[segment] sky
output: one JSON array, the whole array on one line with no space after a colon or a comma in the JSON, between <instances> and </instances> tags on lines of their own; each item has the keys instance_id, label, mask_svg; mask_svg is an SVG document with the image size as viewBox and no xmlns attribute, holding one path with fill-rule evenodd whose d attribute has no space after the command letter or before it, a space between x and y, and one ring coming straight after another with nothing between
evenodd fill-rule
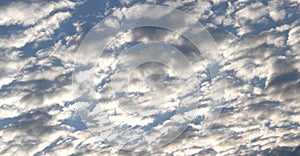
<instances>
[{"instance_id":1,"label":"sky","mask_svg":"<svg viewBox=\"0 0 300 156\"><path fill-rule=\"evenodd\" d=\"M300 0L280 0L260 1L242 0L238 1L212 0L111 0L73 0L49 1L39 0L11 1L5 0L0 3L0 155L68 155L72 156L83 155L146 155L187 156L208 155L256 155L295 156L300 153L300 24Z\"/></svg>"}]
</instances>

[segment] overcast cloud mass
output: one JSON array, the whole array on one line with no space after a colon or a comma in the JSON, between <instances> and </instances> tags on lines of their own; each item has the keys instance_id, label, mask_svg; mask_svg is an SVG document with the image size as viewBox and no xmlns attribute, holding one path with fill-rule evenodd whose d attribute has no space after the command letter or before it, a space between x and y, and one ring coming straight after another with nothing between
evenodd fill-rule
<instances>
[{"instance_id":1,"label":"overcast cloud mass","mask_svg":"<svg viewBox=\"0 0 300 156\"><path fill-rule=\"evenodd\" d=\"M0 156L21 155L35 156L44 155L149 155L180 156L216 155L220 156L231 155L255 155L300 156L300 0L264 0L260 1L242 0L238 1L212 0L121 0L117 1L95 0L66 0L54 1L36 0L14 1L5 0L0 2ZM129 30L118 35L114 40L107 45L101 57L97 53L103 42L91 38L89 44L81 44L91 31L100 32L105 29L96 24L110 15L115 16L116 20L108 20L103 23L112 29L122 27L118 20L124 18L133 19L140 18L138 12L129 12L131 7L141 8L145 3L166 6L185 12L190 19L178 20L172 25L181 24L181 20L187 22L200 22L215 42L216 46L208 42L209 36L202 36L200 49L187 38L169 29L150 27L143 27ZM153 148L147 152L135 153L130 150L148 147L153 144L166 146ZM133 67L137 60L141 61L146 57L164 63L145 62ZM111 101L119 101L120 106L137 116L130 116ZM168 53L169 48L168 44L178 49L178 54ZM123 55L122 51L130 46L134 46L129 54ZM78 85L88 79L93 75L92 84ZM136 146L141 136L146 140L145 144ZM123 142L128 142L124 150L118 150ZM142 104L138 110L131 105L133 103ZM138 46L144 43L152 43L143 48ZM84 49L88 55L76 52ZM162 14L158 13L150 16L157 17ZM135 100L129 102L126 96ZM121 130L130 127L132 131ZM176 58L184 55L186 59ZM126 81L130 87L123 86ZM95 93L89 94L91 88ZM159 41L163 46L153 41ZM214 61L209 58L219 58ZM95 133L100 128L101 132ZM204 126L207 131L203 132Z\"/></svg>"}]
</instances>

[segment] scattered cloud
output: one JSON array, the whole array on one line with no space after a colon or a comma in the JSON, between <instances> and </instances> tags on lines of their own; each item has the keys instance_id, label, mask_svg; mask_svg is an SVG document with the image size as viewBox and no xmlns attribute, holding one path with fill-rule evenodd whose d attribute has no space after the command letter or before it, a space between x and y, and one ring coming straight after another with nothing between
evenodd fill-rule
<instances>
[{"instance_id":1,"label":"scattered cloud","mask_svg":"<svg viewBox=\"0 0 300 156\"><path fill-rule=\"evenodd\" d=\"M34 25L41 21L43 19L49 16L50 14L59 10L70 8L74 8L76 3L73 2L68 0L64 0L62 1L57 2L51 1L53 2L39 1L34 1L31 3L23 2L19 1L17 2L13 2L5 6L2 6L0 10L1 17L0 18L0 25L4 26L17 25L27 26Z\"/></svg>"},{"instance_id":2,"label":"scattered cloud","mask_svg":"<svg viewBox=\"0 0 300 156\"><path fill-rule=\"evenodd\" d=\"M102 60L97 58L99 41L90 42L96 47L83 46L87 52L96 54L93 60L88 60L85 54L77 55L81 60L74 60L78 46L92 26L103 17L87 11L89 6L95 6L99 3L88 1L80 3L72 1L64 0L62 1L35 1L13 2L0 7L0 26L2 30L0 37L0 155L7 155L85 155L117 155L128 154L128 151L122 151L108 145L118 138L134 142L140 135L117 136L121 131L118 125L110 124L107 119L128 126L136 127L138 134L150 129L154 139L143 137L151 143L162 141L158 132L152 129L165 130L166 134L173 133L171 129L167 130L160 127L174 127L174 123L182 124L184 120L181 116L191 116L194 104L200 104L196 117L188 126L179 137L166 146L150 153L161 155L239 155L272 153L284 153L280 147L288 147L291 151L299 145L300 91L300 29L299 25L300 5L298 0L253 2L249 0L230 2L221 0L207 1L148 1L144 3L160 4L176 8L189 14L193 21L197 20L205 26L217 43L219 52L224 57L219 63L221 72L225 73L226 84L223 107L214 125L205 134L201 131L205 119L210 115L207 108L213 98L210 91L213 87L212 83L220 84L225 81L218 81L218 77L210 81L205 57L196 55L197 49L190 41L167 29L148 27L133 29L119 35L107 48ZM118 56L110 54L134 43L149 43L157 40L169 44L182 51L187 60L193 63L193 69L197 71L200 93L189 89L182 96L182 101L188 101L189 105L182 107L182 113L177 116L171 111L154 112L150 118L129 116L111 99L118 100L123 94L114 95L110 90L112 74L118 73L120 63L125 66L127 61L133 61L142 55L125 55L126 61L118 60ZM122 87L121 83L129 74L132 78L131 96L136 98L136 102L149 102L149 98L144 96L154 90L158 90L153 97L162 96L168 101L164 107L175 109L179 92L177 83L176 74L185 74L185 66L178 67L177 73L160 64L151 63L137 66L133 72L122 75L115 80L117 87ZM97 95L77 96L72 87L72 71L85 70L74 66L74 62L79 63L98 60L98 66L92 74ZM129 17L136 18L135 13L123 16L119 13L137 2L129 0L122 0L119 2L127 7L114 6L114 3L106 3L105 10L96 10L105 14L111 9L115 11L114 15L118 18ZM151 89L138 85L145 80L155 82L170 79L163 90L160 84L154 84ZM100 128L94 121L103 121L103 134L93 134L93 128ZM85 98L91 96L98 99L91 105L88 104ZM191 88L195 82L189 78L184 85ZM114 21L107 21L109 26L120 26ZM106 140L99 140L96 135L107 136ZM73 76L73 80L86 78ZM82 88L81 93L86 92L88 88ZM85 109L78 113L78 107ZM161 57L171 62L171 58ZM89 115L84 113L88 111L93 112ZM118 92L125 91L120 88ZM90 120L82 121L81 118ZM102 105L96 105L100 101Z\"/></svg>"}]
</instances>

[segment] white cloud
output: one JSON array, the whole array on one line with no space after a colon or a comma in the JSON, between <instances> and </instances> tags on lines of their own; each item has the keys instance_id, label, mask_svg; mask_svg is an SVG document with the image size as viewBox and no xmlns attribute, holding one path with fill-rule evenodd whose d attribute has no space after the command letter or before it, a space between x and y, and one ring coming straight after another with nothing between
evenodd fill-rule
<instances>
[{"instance_id":1,"label":"white cloud","mask_svg":"<svg viewBox=\"0 0 300 156\"><path fill-rule=\"evenodd\" d=\"M131 0L119 0L122 5L127 5L131 3L133 1Z\"/></svg>"},{"instance_id":2,"label":"white cloud","mask_svg":"<svg viewBox=\"0 0 300 156\"><path fill-rule=\"evenodd\" d=\"M281 11L270 11L270 13L269 13L271 18L275 21L279 21L284 19L286 15L286 12L283 10L279 10Z\"/></svg>"},{"instance_id":3,"label":"white cloud","mask_svg":"<svg viewBox=\"0 0 300 156\"><path fill-rule=\"evenodd\" d=\"M288 39L287 43L292 46L296 46L297 47L296 43L297 44L298 43L299 45L300 41L300 25L298 25L294 27L289 31L288 35Z\"/></svg>"},{"instance_id":4,"label":"white cloud","mask_svg":"<svg viewBox=\"0 0 300 156\"><path fill-rule=\"evenodd\" d=\"M0 60L0 72L1 70L0 77L0 89L3 85L7 85L12 82L24 66L29 63L29 62L34 60L33 58L25 59L21 59L20 56L23 53L20 51L16 51L4 50L0 55L1 55Z\"/></svg>"},{"instance_id":5,"label":"white cloud","mask_svg":"<svg viewBox=\"0 0 300 156\"><path fill-rule=\"evenodd\" d=\"M0 47L5 48L11 48L15 47L16 48L20 48L27 44L35 41L36 42L47 40L51 39L51 35L54 33L55 29L59 28L61 22L65 20L70 17L72 15L68 12L59 12L48 18L43 20L35 26L31 27L20 33L13 34L8 37L3 38L5 37L0 38Z\"/></svg>"},{"instance_id":6,"label":"white cloud","mask_svg":"<svg viewBox=\"0 0 300 156\"><path fill-rule=\"evenodd\" d=\"M267 8L260 2L256 2L249 5L246 5L246 7L236 12L236 16L242 23L243 24L248 21L252 22L257 23L262 19L263 19L267 12Z\"/></svg>"},{"instance_id":7,"label":"white cloud","mask_svg":"<svg viewBox=\"0 0 300 156\"><path fill-rule=\"evenodd\" d=\"M53 2L37 1L32 3L20 2L22 1L17 2L13 2L9 4L6 6L2 6L0 9L0 15L1 13L0 21L0 25L6 25L4 26L15 25L22 25L24 26L33 25L40 21L42 19L50 15L51 12L61 9L68 8L74 8L74 7L76 3L72 2L68 0L65 0L57 2Z\"/></svg>"},{"instance_id":8,"label":"white cloud","mask_svg":"<svg viewBox=\"0 0 300 156\"><path fill-rule=\"evenodd\" d=\"M181 6L182 8L179 10L186 12L189 16L192 20L192 18L204 20L208 18L209 16L213 15L213 12L211 10L212 5L210 1L190 1L184 2L178 1L175 3L172 1L166 1L165 4L171 7L177 7ZM187 6L185 6L185 4L190 4Z\"/></svg>"}]
</instances>

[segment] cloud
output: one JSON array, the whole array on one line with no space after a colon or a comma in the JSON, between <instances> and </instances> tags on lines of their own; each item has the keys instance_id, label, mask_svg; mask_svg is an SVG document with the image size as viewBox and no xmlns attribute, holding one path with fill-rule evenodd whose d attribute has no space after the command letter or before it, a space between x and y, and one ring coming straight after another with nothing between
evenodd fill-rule
<instances>
[{"instance_id":1,"label":"cloud","mask_svg":"<svg viewBox=\"0 0 300 156\"><path fill-rule=\"evenodd\" d=\"M288 38L288 39L287 43L292 46L294 46L292 47L297 46L294 48L298 48L299 47L295 44L300 42L300 26L298 25L294 27L289 31Z\"/></svg>"},{"instance_id":2,"label":"cloud","mask_svg":"<svg viewBox=\"0 0 300 156\"><path fill-rule=\"evenodd\" d=\"M0 55L0 127L0 141L1 155L24 155L24 153L34 155L119 155L130 154L109 146L108 142L118 138L131 140L140 137L136 135L130 138L115 135L120 132L118 125L107 125L108 118L115 122L121 122L127 126L141 126L136 128L140 130L155 128L172 134L172 130L158 129L164 127L172 127L171 120L181 123L180 117L175 117L172 111L157 112L150 118L128 116L111 99L116 98L108 89L110 85L110 77L118 69L116 57L109 54L123 48L133 42L140 43L148 43L154 40L165 42L181 50L188 60L194 63L194 68L198 73L200 92L185 92L182 100L187 101L191 104L183 108L183 116L191 115L190 105L200 104L195 118L180 136L170 144L150 154L167 155L235 155L260 154L271 151L281 153L271 149L281 146L287 146L291 149L299 145L299 90L299 71L300 67L299 42L299 19L297 13L299 5L297 0L279 3L271 1L254 2L246 0L235 2L226 2L222 0L194 2L189 1L167 1L162 4L175 7L190 14L192 18L205 24L219 46L220 53L225 57L219 63L222 72L226 73L225 99L222 104L223 108L213 126L205 133L201 131L208 111L207 107L211 104L211 84L209 80L204 57L195 55L196 48L187 40L168 30L149 28L140 28L126 32L117 38L112 46L108 46L108 50L105 56L97 62L100 67L95 69L94 78L97 94L94 98L99 99L102 105L96 105L98 101L94 101L93 105L89 105L84 98L72 93L72 81L71 72L77 69L73 66L76 50L88 28L87 23L94 14L83 16L76 16L83 13L75 9L72 13L68 10L74 8L75 2L64 1L60 2L37 2L33 3L13 2L0 9L3 15L0 19L0 24L5 29L11 26L20 25L22 29L2 35L0 39L0 46L3 51ZM152 81L160 81L165 76L172 81L176 81L174 71L169 71L160 65L144 64L132 73L134 78L132 82L139 82L145 78ZM22 48L29 43L37 44L42 41L52 40L55 34L63 34L64 30L61 26L65 21L70 22L75 31L74 34L64 36L51 45L46 45L37 50L33 56L24 56L27 52ZM85 108L87 104L92 112L88 119L93 119L84 122L91 125L90 130L84 127L76 111L76 106ZM115 132L107 135L107 139L103 143L89 131L100 127L94 121L104 121L103 132ZM131 88L135 96L146 94L148 90L138 84L132 83ZM176 86L172 87L170 82L168 98L179 92ZM148 139L149 142L161 141L157 132L153 132L154 139ZM93 52L97 55L97 47L87 47ZM129 55L126 59L131 60L138 55ZM157 96L163 96L164 92L160 88ZM193 81L186 81L185 86L193 85ZM148 101L146 97L139 97L139 101ZM166 103L165 108L179 101ZM134 1L122 1L130 6ZM83 62L86 57L84 53L79 61ZM17 12L19 16L12 16L12 11ZM184 73L184 68L180 68L179 74ZM114 6L107 6L107 11ZM101 106L102 112L96 110ZM90 1L86 1L91 5L95 5ZM96 46L98 41L93 41ZM289 8L281 7L281 4ZM33 16L27 17L28 13ZM78 8L84 10L89 8Z\"/></svg>"},{"instance_id":3,"label":"cloud","mask_svg":"<svg viewBox=\"0 0 300 156\"><path fill-rule=\"evenodd\" d=\"M52 141L60 137L62 137L68 134L65 130L59 130L53 122L53 116L42 110L34 110L36 111L31 111L27 114L23 116L16 122L9 125L5 127L5 129L1 131L1 141L0 139L1 144L10 144L1 150L2 155L11 155L15 154L19 155L25 152L28 154L32 155L42 150L48 146Z\"/></svg>"},{"instance_id":4,"label":"cloud","mask_svg":"<svg viewBox=\"0 0 300 156\"><path fill-rule=\"evenodd\" d=\"M59 28L61 22L72 16L69 12L59 12L51 16L44 20L43 20L36 25L27 29L24 31L20 33L13 34L8 37L4 37L0 38L0 47L5 48L20 48L27 44L27 43L45 41L45 40L49 40L51 39L51 35L54 33L55 29Z\"/></svg>"},{"instance_id":5,"label":"cloud","mask_svg":"<svg viewBox=\"0 0 300 156\"><path fill-rule=\"evenodd\" d=\"M267 12L267 10L265 6L260 2L256 2L245 6L245 7L237 11L235 14L237 18L241 23L242 24L246 24L246 22L250 22L255 23L253 22L257 23L261 21L260 20L264 18L264 17Z\"/></svg>"},{"instance_id":6,"label":"cloud","mask_svg":"<svg viewBox=\"0 0 300 156\"><path fill-rule=\"evenodd\" d=\"M11 25L21 25L25 26L34 25L38 22L52 13L58 10L69 8L73 9L75 7L76 3L66 0L62 0L64 1L55 2L35 1L31 3L23 2L13 2L7 5L0 8L0 15L1 13L0 21L0 25L8 26Z\"/></svg>"}]
</instances>

